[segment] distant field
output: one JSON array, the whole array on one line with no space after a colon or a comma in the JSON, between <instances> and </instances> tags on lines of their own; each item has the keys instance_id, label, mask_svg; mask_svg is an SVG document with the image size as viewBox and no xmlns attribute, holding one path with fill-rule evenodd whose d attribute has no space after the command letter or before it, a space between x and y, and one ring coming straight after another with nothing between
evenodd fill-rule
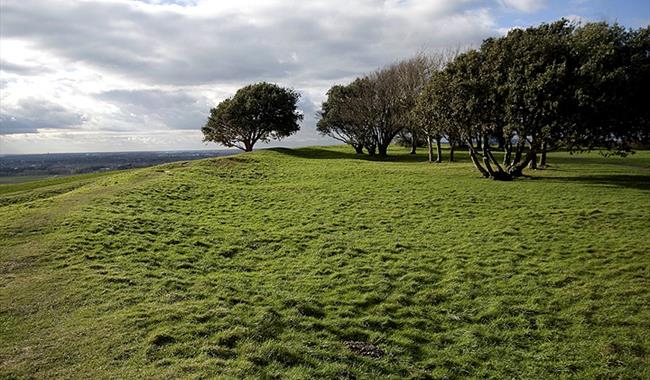
<instances>
[{"instance_id":1,"label":"distant field","mask_svg":"<svg viewBox=\"0 0 650 380\"><path fill-rule=\"evenodd\" d=\"M58 176L42 175L27 175L25 176L8 176L0 177L0 185L5 184L13 184L18 183L35 181L54 177Z\"/></svg>"},{"instance_id":2,"label":"distant field","mask_svg":"<svg viewBox=\"0 0 650 380\"><path fill-rule=\"evenodd\" d=\"M549 156L550 168L511 183L481 179L461 152L458 163L427 164L423 152L414 157L398 147L386 162L358 158L346 147L278 149L135 170L0 186L0 378L415 378L419 379L502 378L594 378L649 379L650 369L650 151L623 158L555 153Z\"/></svg>"}]
</instances>

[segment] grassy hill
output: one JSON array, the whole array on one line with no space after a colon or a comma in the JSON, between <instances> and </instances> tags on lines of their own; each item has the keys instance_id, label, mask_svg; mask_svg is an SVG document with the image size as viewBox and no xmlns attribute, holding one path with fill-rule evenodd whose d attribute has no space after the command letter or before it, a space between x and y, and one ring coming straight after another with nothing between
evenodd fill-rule
<instances>
[{"instance_id":1,"label":"grassy hill","mask_svg":"<svg viewBox=\"0 0 650 380\"><path fill-rule=\"evenodd\" d=\"M462 154L458 163L430 164L395 147L394 156L384 162L357 158L344 147L264 150L236 156L106 174L0 186L0 378L200 378L213 377L236 378L650 378L650 152L640 152L624 159L586 155L550 154L551 168L513 182L496 182L480 178Z\"/></svg>"}]
</instances>

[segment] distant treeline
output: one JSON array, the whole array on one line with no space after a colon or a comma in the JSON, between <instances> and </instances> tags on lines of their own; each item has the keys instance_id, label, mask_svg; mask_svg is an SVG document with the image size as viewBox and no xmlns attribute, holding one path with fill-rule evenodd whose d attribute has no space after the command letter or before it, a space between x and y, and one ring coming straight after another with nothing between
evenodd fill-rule
<instances>
[{"instance_id":1,"label":"distant treeline","mask_svg":"<svg viewBox=\"0 0 650 380\"><path fill-rule=\"evenodd\" d=\"M586 150L605 147L612 153L624 154L635 144L648 144L650 140L650 108L648 104L650 84L650 27L631 30L602 22L577 25L563 19L556 22L523 29L513 29L505 37L485 39L480 48L456 54L420 54L358 78L350 84L331 87L323 104L317 129L322 133L351 145L358 153L385 156L390 143L399 135L415 144L426 139L430 161L441 161L441 142L444 138L452 147L465 146L476 168L483 176L503 180L519 177L526 166L543 167L546 163L546 152L553 149ZM504 153L502 160L497 160L492 152L495 146ZM434 144L438 150L434 158Z\"/></svg>"}]
</instances>

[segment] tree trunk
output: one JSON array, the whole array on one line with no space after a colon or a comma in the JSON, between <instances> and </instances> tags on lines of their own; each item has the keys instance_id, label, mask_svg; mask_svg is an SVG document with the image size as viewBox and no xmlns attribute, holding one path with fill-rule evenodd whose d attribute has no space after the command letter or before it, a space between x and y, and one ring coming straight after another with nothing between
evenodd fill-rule
<instances>
[{"instance_id":1,"label":"tree trunk","mask_svg":"<svg viewBox=\"0 0 650 380\"><path fill-rule=\"evenodd\" d=\"M482 140L480 135L477 135L476 139L477 143L476 149L478 150L482 150Z\"/></svg>"},{"instance_id":2,"label":"tree trunk","mask_svg":"<svg viewBox=\"0 0 650 380\"><path fill-rule=\"evenodd\" d=\"M483 147L484 151L485 149L489 150L490 148L490 142L489 137L486 133L486 135L483 135Z\"/></svg>"},{"instance_id":3,"label":"tree trunk","mask_svg":"<svg viewBox=\"0 0 650 380\"><path fill-rule=\"evenodd\" d=\"M528 152L524 160L525 161L520 162L515 165L511 166L509 173L514 177L518 177L523 175L523 169L532 161L536 154L537 146L536 148L532 143L530 149Z\"/></svg>"},{"instance_id":4,"label":"tree trunk","mask_svg":"<svg viewBox=\"0 0 650 380\"><path fill-rule=\"evenodd\" d=\"M441 139L442 138L438 137L436 139L436 145L437 155L436 162L440 163L441 161L442 163L442 154Z\"/></svg>"},{"instance_id":5,"label":"tree trunk","mask_svg":"<svg viewBox=\"0 0 650 380\"><path fill-rule=\"evenodd\" d=\"M428 161L430 162L434 162L433 157L433 143L431 135L427 135L427 139L428 157Z\"/></svg>"},{"instance_id":6,"label":"tree trunk","mask_svg":"<svg viewBox=\"0 0 650 380\"><path fill-rule=\"evenodd\" d=\"M541 156L539 165L539 169L545 169L547 166L547 143L548 142L544 141L542 147Z\"/></svg>"},{"instance_id":7,"label":"tree trunk","mask_svg":"<svg viewBox=\"0 0 650 380\"><path fill-rule=\"evenodd\" d=\"M483 144L483 160L486 168L491 178L495 180L506 181L512 180L512 176L505 172L492 153L488 141L485 137ZM497 170L492 169L492 165L493 163Z\"/></svg>"},{"instance_id":8,"label":"tree trunk","mask_svg":"<svg viewBox=\"0 0 650 380\"><path fill-rule=\"evenodd\" d=\"M530 161L527 168L535 170L537 169L537 155L538 154L534 153L531 160Z\"/></svg>"},{"instance_id":9,"label":"tree trunk","mask_svg":"<svg viewBox=\"0 0 650 380\"><path fill-rule=\"evenodd\" d=\"M471 141L468 142L468 147L470 158L472 162L476 168L481 174L483 177L487 178L491 177L488 171L482 167L474 149L473 149Z\"/></svg>"},{"instance_id":10,"label":"tree trunk","mask_svg":"<svg viewBox=\"0 0 650 380\"><path fill-rule=\"evenodd\" d=\"M416 154L417 142L416 134L415 133L411 133L411 150L410 154L413 155L415 155Z\"/></svg>"},{"instance_id":11,"label":"tree trunk","mask_svg":"<svg viewBox=\"0 0 650 380\"><path fill-rule=\"evenodd\" d=\"M509 141L508 140L505 144L504 156L502 164L505 166L509 165L510 164L512 149L512 143Z\"/></svg>"},{"instance_id":12,"label":"tree trunk","mask_svg":"<svg viewBox=\"0 0 650 380\"><path fill-rule=\"evenodd\" d=\"M366 148L368 152L369 156L375 156L376 154L376 148L373 144L373 146L366 146Z\"/></svg>"},{"instance_id":13,"label":"tree trunk","mask_svg":"<svg viewBox=\"0 0 650 380\"><path fill-rule=\"evenodd\" d=\"M454 156L455 146L450 144L450 151L449 162L454 162Z\"/></svg>"},{"instance_id":14,"label":"tree trunk","mask_svg":"<svg viewBox=\"0 0 650 380\"><path fill-rule=\"evenodd\" d=\"M379 144L377 148L378 148L378 152L380 157L386 157L387 155L387 150L388 146L383 144Z\"/></svg>"},{"instance_id":15,"label":"tree trunk","mask_svg":"<svg viewBox=\"0 0 650 380\"><path fill-rule=\"evenodd\" d=\"M363 146L361 145L353 145L353 146L355 150L356 154L360 155L363 154Z\"/></svg>"},{"instance_id":16,"label":"tree trunk","mask_svg":"<svg viewBox=\"0 0 650 380\"><path fill-rule=\"evenodd\" d=\"M253 150L253 145L251 141L245 140L247 141L243 141L244 145L244 150L245 152L249 152Z\"/></svg>"},{"instance_id":17,"label":"tree trunk","mask_svg":"<svg viewBox=\"0 0 650 380\"><path fill-rule=\"evenodd\" d=\"M517 145L514 158L510 165L511 166L516 166L521 160L521 159L525 145L524 141L520 139L517 144Z\"/></svg>"},{"instance_id":18,"label":"tree trunk","mask_svg":"<svg viewBox=\"0 0 650 380\"><path fill-rule=\"evenodd\" d=\"M497 138L498 142L498 149L501 150L505 150L506 144L505 138L504 138L502 134L498 134Z\"/></svg>"}]
</instances>

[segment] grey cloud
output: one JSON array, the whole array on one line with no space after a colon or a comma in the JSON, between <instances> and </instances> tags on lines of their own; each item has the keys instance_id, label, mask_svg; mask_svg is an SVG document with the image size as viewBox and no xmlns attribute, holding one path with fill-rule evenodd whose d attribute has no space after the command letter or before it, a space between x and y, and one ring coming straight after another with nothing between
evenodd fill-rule
<instances>
[{"instance_id":1,"label":"grey cloud","mask_svg":"<svg viewBox=\"0 0 650 380\"><path fill-rule=\"evenodd\" d=\"M100 93L96 95L97 99L113 104L120 109L119 116L126 123L145 125L155 124L172 129L200 129L208 115L210 104L207 99L195 97L182 91L165 91L153 89L151 90L113 90Z\"/></svg>"},{"instance_id":2,"label":"grey cloud","mask_svg":"<svg viewBox=\"0 0 650 380\"><path fill-rule=\"evenodd\" d=\"M41 129L66 129L81 125L86 120L85 116L67 109L60 105L45 100L33 98L22 99L15 107L0 110L0 135L4 134L27 133L34 133Z\"/></svg>"},{"instance_id":3,"label":"grey cloud","mask_svg":"<svg viewBox=\"0 0 650 380\"><path fill-rule=\"evenodd\" d=\"M33 66L15 63L2 59L0 62L0 71L3 71L9 73L27 76L39 75L45 73L51 72L53 71L49 68L41 66Z\"/></svg>"},{"instance_id":4,"label":"grey cloud","mask_svg":"<svg viewBox=\"0 0 650 380\"><path fill-rule=\"evenodd\" d=\"M368 14L338 9L335 3L321 13L305 2L274 7L257 16L265 18L263 23L253 22L241 13L233 11L213 17L192 16L165 8L156 12L147 12L138 7L123 3L72 2L66 3L43 1L28 5L21 1L4 1L1 31L4 37L27 38L37 43L39 47L70 60L85 63L154 84L238 83L244 81L265 80L278 81L302 78L332 79L341 73L359 73L390 62L424 46L436 45L437 35L464 42L477 42L491 32L487 26L459 21L455 29L464 29L451 37L435 26L472 10L474 1L450 1L433 8L430 15L418 15L429 24L418 29L401 16L387 17L380 11ZM410 1L404 1L402 7L410 7ZM298 55L297 61L290 60L293 53Z\"/></svg>"},{"instance_id":5,"label":"grey cloud","mask_svg":"<svg viewBox=\"0 0 650 380\"><path fill-rule=\"evenodd\" d=\"M31 123L27 120L21 119L14 116L0 114L0 135L4 135L22 133L35 133L39 130L36 124Z\"/></svg>"}]
</instances>

